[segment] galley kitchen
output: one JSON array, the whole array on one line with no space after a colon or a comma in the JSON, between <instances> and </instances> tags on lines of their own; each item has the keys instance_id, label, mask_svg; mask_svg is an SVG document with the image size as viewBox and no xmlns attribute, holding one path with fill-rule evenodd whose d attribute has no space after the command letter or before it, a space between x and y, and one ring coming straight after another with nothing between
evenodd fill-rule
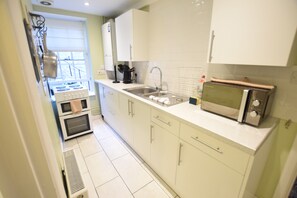
<instances>
[{"instance_id":1,"label":"galley kitchen","mask_svg":"<svg viewBox=\"0 0 297 198\"><path fill-rule=\"evenodd\" d=\"M66 197L115 198L119 197L194 198L235 198L259 197L264 198L297 197L297 160L295 154L297 150L297 91L297 1L269 1L246 2L215 0L74 0L70 2L61 0L2 0L0 4L0 18L1 22L0 41L1 50L0 57L1 116L0 145L0 198L37 197Z\"/></svg>"}]
</instances>

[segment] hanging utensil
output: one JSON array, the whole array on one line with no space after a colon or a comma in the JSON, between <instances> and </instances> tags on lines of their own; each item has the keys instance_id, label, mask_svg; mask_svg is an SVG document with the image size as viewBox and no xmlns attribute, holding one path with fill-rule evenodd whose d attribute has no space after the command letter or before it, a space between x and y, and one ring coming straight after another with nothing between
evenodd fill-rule
<instances>
[{"instance_id":1,"label":"hanging utensil","mask_svg":"<svg viewBox=\"0 0 297 198\"><path fill-rule=\"evenodd\" d=\"M44 49L43 58L43 72L45 77L54 78L58 77L57 76L57 56L53 51L49 50L48 50L46 41L47 33L44 33L43 36L43 51Z\"/></svg>"}]
</instances>

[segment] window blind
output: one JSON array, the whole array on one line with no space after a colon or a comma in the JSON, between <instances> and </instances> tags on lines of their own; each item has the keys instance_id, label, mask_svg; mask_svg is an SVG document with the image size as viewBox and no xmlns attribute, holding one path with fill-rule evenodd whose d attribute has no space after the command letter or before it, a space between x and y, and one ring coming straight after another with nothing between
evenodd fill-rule
<instances>
[{"instance_id":1,"label":"window blind","mask_svg":"<svg viewBox=\"0 0 297 198\"><path fill-rule=\"evenodd\" d=\"M48 27L47 32L47 45L48 49L55 51L85 51L86 46L85 43L86 39L85 32L85 23L81 21L68 21L56 19L48 18L46 18L46 26Z\"/></svg>"}]
</instances>

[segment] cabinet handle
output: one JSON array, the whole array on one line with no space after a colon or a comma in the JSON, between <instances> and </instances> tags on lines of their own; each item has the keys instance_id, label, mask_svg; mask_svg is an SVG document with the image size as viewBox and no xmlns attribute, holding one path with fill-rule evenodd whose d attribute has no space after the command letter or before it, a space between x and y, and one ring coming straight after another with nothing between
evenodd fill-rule
<instances>
[{"instance_id":1,"label":"cabinet handle","mask_svg":"<svg viewBox=\"0 0 297 198\"><path fill-rule=\"evenodd\" d=\"M128 115L132 114L131 113L130 108L130 100L128 100Z\"/></svg>"},{"instance_id":2,"label":"cabinet handle","mask_svg":"<svg viewBox=\"0 0 297 198\"><path fill-rule=\"evenodd\" d=\"M150 127L150 143L154 142L153 141L153 133L152 135L154 126L152 124Z\"/></svg>"},{"instance_id":3,"label":"cabinet handle","mask_svg":"<svg viewBox=\"0 0 297 198\"><path fill-rule=\"evenodd\" d=\"M130 43L130 60L132 60L132 45Z\"/></svg>"},{"instance_id":4,"label":"cabinet handle","mask_svg":"<svg viewBox=\"0 0 297 198\"><path fill-rule=\"evenodd\" d=\"M183 146L184 145L180 143L179 145L179 149L178 162L178 166L180 166L181 162L181 151Z\"/></svg>"},{"instance_id":5,"label":"cabinet handle","mask_svg":"<svg viewBox=\"0 0 297 198\"><path fill-rule=\"evenodd\" d=\"M130 101L131 103L131 116L133 117L135 115L134 110L134 102Z\"/></svg>"},{"instance_id":6,"label":"cabinet handle","mask_svg":"<svg viewBox=\"0 0 297 198\"><path fill-rule=\"evenodd\" d=\"M199 141L199 137L197 136L195 137L191 136L191 138L200 143L217 152L221 154L223 154L223 151L220 150L220 147L215 148L200 140Z\"/></svg>"},{"instance_id":7,"label":"cabinet handle","mask_svg":"<svg viewBox=\"0 0 297 198\"><path fill-rule=\"evenodd\" d=\"M153 117L165 124L169 126L171 126L171 123L169 122L163 121L162 118L161 120L159 116L155 116Z\"/></svg>"},{"instance_id":8,"label":"cabinet handle","mask_svg":"<svg viewBox=\"0 0 297 198\"><path fill-rule=\"evenodd\" d=\"M209 64L211 62L213 57L212 56L213 44L215 36L214 31L213 29L211 37L210 51L209 54Z\"/></svg>"}]
</instances>

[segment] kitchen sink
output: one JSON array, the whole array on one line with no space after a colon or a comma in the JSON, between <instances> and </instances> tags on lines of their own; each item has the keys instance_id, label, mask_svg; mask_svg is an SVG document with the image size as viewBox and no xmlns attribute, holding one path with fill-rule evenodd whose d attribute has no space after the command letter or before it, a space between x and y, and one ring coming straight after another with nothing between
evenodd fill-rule
<instances>
[{"instance_id":1,"label":"kitchen sink","mask_svg":"<svg viewBox=\"0 0 297 198\"><path fill-rule=\"evenodd\" d=\"M186 97L181 96L165 91L161 91L151 87L136 87L138 88L133 88L123 89L126 91L130 93L134 94L143 98L154 102L160 105L165 106L170 106L181 103L182 102L188 101L188 98Z\"/></svg>"},{"instance_id":2,"label":"kitchen sink","mask_svg":"<svg viewBox=\"0 0 297 198\"><path fill-rule=\"evenodd\" d=\"M147 94L154 93L158 92L158 90L154 88L150 87L135 87L137 88L133 88L123 89L126 91L133 94L142 96Z\"/></svg>"}]
</instances>

